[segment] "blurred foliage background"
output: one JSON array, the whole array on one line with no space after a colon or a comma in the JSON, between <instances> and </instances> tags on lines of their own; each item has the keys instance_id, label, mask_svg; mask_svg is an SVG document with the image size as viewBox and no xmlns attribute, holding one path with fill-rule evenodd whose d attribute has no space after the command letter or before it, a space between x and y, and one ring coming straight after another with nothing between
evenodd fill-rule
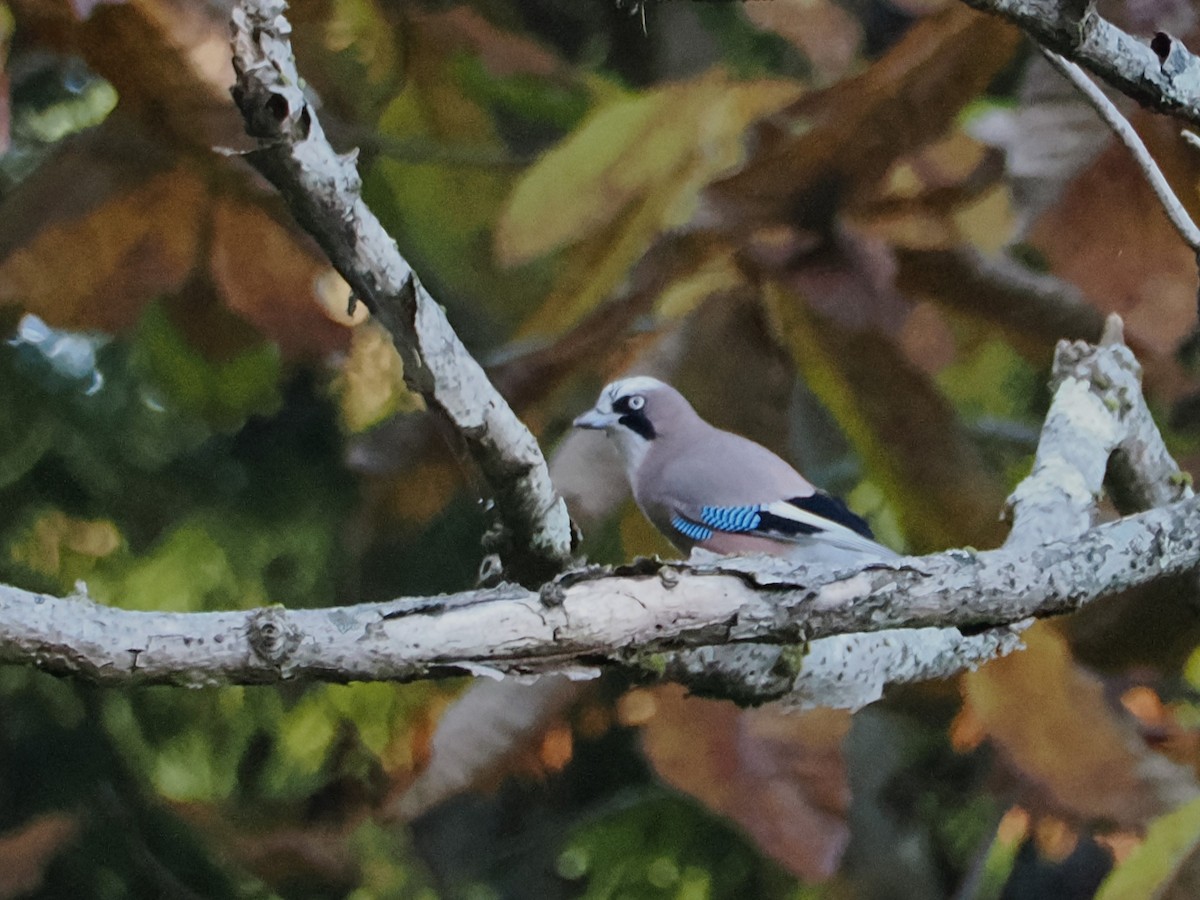
<instances>
[{"instance_id":1,"label":"blurred foliage background","mask_svg":"<svg viewBox=\"0 0 1200 900\"><path fill-rule=\"evenodd\" d=\"M675 382L706 417L776 448L870 519L885 542L911 552L1000 543L1004 495L1029 470L1056 340L1098 337L1104 314L1119 311L1146 373L1146 392L1187 472L1200 462L1194 264L1132 162L1014 30L949 0L793 0L651 3L642 19L608 2L297 0L289 11L301 67L338 149L359 148L366 197L508 399L539 436L595 561L671 551L632 507L609 447L568 427L607 379L637 371ZM0 897L677 898L1089 898L1193 896L1200 827L1200 616L1194 580L1122 597L1029 632L1028 649L957 681L898 691L859 714L742 709L664 688L558 682L101 690L21 669L0 670ZM0 23L0 582L134 608L178 611L349 603L470 587L481 559L481 486L469 463L408 392L387 336L347 308L347 289L269 190L229 149L248 147L230 100L226 0L4 0ZM1200 160L1168 119L1128 112L1194 216ZM1176 0L1129 0L1104 7L1126 29L1196 36L1195 9Z\"/></svg>"}]
</instances>

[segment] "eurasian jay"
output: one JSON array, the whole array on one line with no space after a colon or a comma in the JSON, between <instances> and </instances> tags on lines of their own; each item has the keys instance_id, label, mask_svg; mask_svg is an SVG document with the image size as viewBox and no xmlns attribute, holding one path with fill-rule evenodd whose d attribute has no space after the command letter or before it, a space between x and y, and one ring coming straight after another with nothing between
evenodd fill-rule
<instances>
[{"instance_id":1,"label":"eurasian jay","mask_svg":"<svg viewBox=\"0 0 1200 900\"><path fill-rule=\"evenodd\" d=\"M704 421L678 391L657 379L641 376L614 381L603 389L595 407L574 420L575 427L602 430L615 441L637 504L650 521L684 554L697 547L723 555L758 553L786 556L800 563L838 565L897 556L893 551L875 542L869 526L835 497L816 488L783 459L751 440L717 428Z\"/></svg>"}]
</instances>

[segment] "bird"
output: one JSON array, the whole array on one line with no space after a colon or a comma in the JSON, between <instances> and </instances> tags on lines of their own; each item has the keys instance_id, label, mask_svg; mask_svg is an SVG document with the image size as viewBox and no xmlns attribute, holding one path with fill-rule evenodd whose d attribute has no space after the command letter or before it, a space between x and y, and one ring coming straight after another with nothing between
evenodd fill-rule
<instances>
[{"instance_id":1,"label":"bird","mask_svg":"<svg viewBox=\"0 0 1200 900\"><path fill-rule=\"evenodd\" d=\"M602 389L594 408L573 419L575 428L604 431L616 444L637 505L654 526L686 556L696 547L720 555L766 554L786 557L800 564L845 565L896 557L896 553L875 541L868 523L849 509L842 500L814 486L784 459L752 440L714 426L703 419L681 393L661 380L646 376L633 376L614 381Z\"/></svg>"}]
</instances>

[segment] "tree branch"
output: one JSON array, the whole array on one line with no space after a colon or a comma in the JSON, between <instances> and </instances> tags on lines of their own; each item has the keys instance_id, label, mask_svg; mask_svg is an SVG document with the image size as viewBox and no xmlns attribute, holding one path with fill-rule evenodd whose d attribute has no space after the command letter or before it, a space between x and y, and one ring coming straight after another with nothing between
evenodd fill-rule
<instances>
[{"instance_id":1,"label":"tree branch","mask_svg":"<svg viewBox=\"0 0 1200 900\"><path fill-rule=\"evenodd\" d=\"M1200 505L1164 448L1141 394L1138 368L1112 318L1101 346L1061 344L1055 365L1055 397L1042 432L1035 469L1009 500L1016 524L1005 548L987 552L964 550L877 563L842 572L798 570L776 558L701 559L685 563L643 560L619 569L590 568L568 572L536 591L512 585L457 594L320 610L265 609L191 614L128 611L99 606L85 597L55 598L0 585L0 661L107 683L263 683L291 679L403 681L461 673L523 676L555 671L590 676L602 665L621 666L750 703L791 693L807 704L862 705L887 683L950 674L1014 648L1028 619L1070 612L1095 599L1200 567ZM569 526L533 438L496 394L393 244L362 203L352 160L334 155L299 89L279 0L261 0L235 12L236 96L252 132L264 145L251 159L284 193L302 224L316 236L357 293L390 328L412 383L463 432L496 493L501 516L514 536L509 555L525 584L540 584L569 557ZM1175 502L1096 527L1092 521L1106 474L1129 508ZM522 557L520 536L534 549Z\"/></svg>"},{"instance_id":2,"label":"tree branch","mask_svg":"<svg viewBox=\"0 0 1200 900\"><path fill-rule=\"evenodd\" d=\"M1200 501L1193 498L1093 528L1074 539L1056 541L1025 550L955 551L873 564L843 573L792 571L784 559L730 558L703 564L644 560L616 570L586 569L566 574L539 593L512 586L441 596L318 610L289 610L279 607L234 612L160 613L105 608L83 597L58 598L0 586L0 662L30 664L49 672L77 674L101 683L264 683L288 679L405 681L456 674L533 674L607 663L653 669L653 654L672 649L738 643L800 644L811 639L891 628L954 627L974 630L1073 611L1093 600L1197 568L1200 563Z\"/></svg>"},{"instance_id":3,"label":"tree branch","mask_svg":"<svg viewBox=\"0 0 1200 900\"><path fill-rule=\"evenodd\" d=\"M1200 126L1200 60L1177 40L1160 31L1148 44L1130 35L1099 15L1092 4L1083 0L963 0L968 6L998 15L1019 26L1042 45L1075 62L1148 108L1173 115Z\"/></svg>"},{"instance_id":4,"label":"tree branch","mask_svg":"<svg viewBox=\"0 0 1200 900\"><path fill-rule=\"evenodd\" d=\"M1140 368L1121 340L1120 320L1113 316L1100 346L1062 342L1055 360L1055 396L1044 426L1033 471L1009 500L1015 527L1004 549L978 553L969 549L881 562L842 572L795 570L783 558L711 558L680 562L642 560L616 570L596 567L569 572L535 591L513 585L456 594L319 610L262 609L211 613L156 613L104 608L83 597L57 598L0 586L0 663L22 664L105 683L263 683L298 678L333 681L422 679L461 674L522 676L559 672L590 678L605 664L682 682L695 690L752 703L789 695L804 705L859 706L876 698L886 683L948 676L1015 648L1027 619L1069 612L1101 597L1200 567L1200 505L1163 445L1140 392ZM1162 507L1094 527L1092 521L1107 472L1109 484L1123 484L1135 504L1174 501Z\"/></svg>"},{"instance_id":5,"label":"tree branch","mask_svg":"<svg viewBox=\"0 0 1200 900\"><path fill-rule=\"evenodd\" d=\"M233 10L233 52L237 83L231 91L259 148L246 157L281 193L301 226L315 238L354 292L388 330L403 361L406 383L452 423L481 469L491 489L499 518L507 533L499 548L509 576L533 586L560 572L570 563L573 541L567 508L552 486L545 460L535 439L496 390L454 332L442 308L430 296L393 241L361 199L355 153L340 156L333 151L305 94L290 46L284 0L245 0Z\"/></svg>"}]
</instances>

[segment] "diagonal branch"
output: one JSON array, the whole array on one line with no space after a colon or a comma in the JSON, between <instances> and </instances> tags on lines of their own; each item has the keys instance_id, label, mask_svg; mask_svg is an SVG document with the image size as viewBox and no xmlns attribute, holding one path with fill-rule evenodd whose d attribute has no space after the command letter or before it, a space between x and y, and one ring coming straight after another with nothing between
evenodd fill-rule
<instances>
[{"instance_id":1,"label":"diagonal branch","mask_svg":"<svg viewBox=\"0 0 1200 900\"><path fill-rule=\"evenodd\" d=\"M566 507L551 483L546 462L533 436L506 403L452 329L441 306L433 300L383 227L361 199L355 154L339 155L332 149L303 90L288 38L290 27L283 15L284 0L246 0L233 11L233 52L237 81L232 93L259 148L246 158L279 190L301 226L316 239L355 294L388 330L404 364L405 379L433 410L447 416L485 475L506 534L500 550L510 576L525 584L537 584L564 569L571 561L572 531Z\"/></svg>"}]
</instances>

